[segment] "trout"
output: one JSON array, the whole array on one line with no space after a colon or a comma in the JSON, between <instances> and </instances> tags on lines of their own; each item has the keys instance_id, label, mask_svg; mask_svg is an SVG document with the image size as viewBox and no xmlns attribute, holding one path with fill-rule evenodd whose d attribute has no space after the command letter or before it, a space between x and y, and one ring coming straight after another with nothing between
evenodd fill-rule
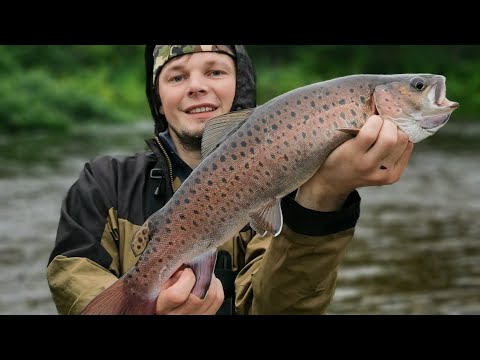
<instances>
[{"instance_id":1,"label":"trout","mask_svg":"<svg viewBox=\"0 0 480 360\"><path fill-rule=\"evenodd\" d=\"M371 75L365 74L341 77L301 87L278 96L255 108L230 113L207 120L202 140L202 160L165 206L150 216L134 236L131 245L134 255L141 255L136 265L89 303L82 314L154 314L161 286L182 266L191 266L196 276L196 283L192 292L202 298L206 295L214 270L217 248L237 234L249 222L253 230L263 236L270 234L276 237L281 231L283 222L280 200L311 178L333 150L356 134L369 116L376 114L397 124L414 144L434 134L446 124L451 114L460 105L446 98L446 78L442 75L422 74Z\"/></svg>"}]
</instances>

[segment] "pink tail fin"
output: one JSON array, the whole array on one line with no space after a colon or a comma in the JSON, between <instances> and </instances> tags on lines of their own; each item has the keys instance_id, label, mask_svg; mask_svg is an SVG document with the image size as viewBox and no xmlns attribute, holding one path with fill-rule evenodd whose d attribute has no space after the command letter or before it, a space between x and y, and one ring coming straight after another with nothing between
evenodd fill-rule
<instances>
[{"instance_id":1,"label":"pink tail fin","mask_svg":"<svg viewBox=\"0 0 480 360\"><path fill-rule=\"evenodd\" d=\"M134 295L130 292L124 290L124 282L120 279L102 292L89 303L82 312L82 315L140 315L155 314L156 300L149 301Z\"/></svg>"}]
</instances>

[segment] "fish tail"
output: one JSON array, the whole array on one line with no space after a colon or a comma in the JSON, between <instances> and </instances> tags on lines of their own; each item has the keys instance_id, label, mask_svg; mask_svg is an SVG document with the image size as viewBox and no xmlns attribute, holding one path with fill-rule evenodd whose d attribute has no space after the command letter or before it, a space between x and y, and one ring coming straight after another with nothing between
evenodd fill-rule
<instances>
[{"instance_id":1,"label":"fish tail","mask_svg":"<svg viewBox=\"0 0 480 360\"><path fill-rule=\"evenodd\" d=\"M140 315L155 314L156 300L148 300L140 298L129 291L125 291L125 285L122 280L118 280L92 300L84 309L81 314L84 315Z\"/></svg>"}]
</instances>

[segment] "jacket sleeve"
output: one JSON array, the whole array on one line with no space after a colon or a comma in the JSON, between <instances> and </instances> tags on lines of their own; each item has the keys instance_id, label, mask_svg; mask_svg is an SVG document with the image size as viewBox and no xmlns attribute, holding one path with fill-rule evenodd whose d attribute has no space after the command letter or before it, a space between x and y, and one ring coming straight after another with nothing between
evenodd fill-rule
<instances>
[{"instance_id":1,"label":"jacket sleeve","mask_svg":"<svg viewBox=\"0 0 480 360\"><path fill-rule=\"evenodd\" d=\"M269 236L262 238L258 234L248 243L245 254L246 265L240 271L235 281L236 293L235 307L238 314L324 314L334 295L338 268L348 244L354 233L354 229L360 213L360 197L357 191L353 191L348 197L342 209L335 212L319 212L304 208L289 197L282 198L282 209L284 217L282 232L276 237Z\"/></svg>"},{"instance_id":2,"label":"jacket sleeve","mask_svg":"<svg viewBox=\"0 0 480 360\"><path fill-rule=\"evenodd\" d=\"M60 217L54 249L50 256L47 269L47 278L53 300L60 314L79 314L92 299L115 281L119 275L118 268L118 249L115 239L116 235L114 231L109 230L109 214L116 213L110 210L115 207L111 200L112 184L107 184L108 178L101 175L105 168L112 167L111 161L106 160L95 165L87 162L79 177L69 190L62 204Z\"/></svg>"}]
</instances>

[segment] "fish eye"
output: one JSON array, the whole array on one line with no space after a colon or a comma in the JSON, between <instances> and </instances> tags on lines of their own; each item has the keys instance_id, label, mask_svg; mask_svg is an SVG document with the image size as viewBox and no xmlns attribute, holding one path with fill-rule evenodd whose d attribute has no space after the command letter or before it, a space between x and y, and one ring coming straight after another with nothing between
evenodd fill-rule
<instances>
[{"instance_id":1,"label":"fish eye","mask_svg":"<svg viewBox=\"0 0 480 360\"><path fill-rule=\"evenodd\" d=\"M420 91L424 90L426 86L426 82L423 78L417 77L416 77L412 79L410 83L411 85L415 90Z\"/></svg>"}]
</instances>

